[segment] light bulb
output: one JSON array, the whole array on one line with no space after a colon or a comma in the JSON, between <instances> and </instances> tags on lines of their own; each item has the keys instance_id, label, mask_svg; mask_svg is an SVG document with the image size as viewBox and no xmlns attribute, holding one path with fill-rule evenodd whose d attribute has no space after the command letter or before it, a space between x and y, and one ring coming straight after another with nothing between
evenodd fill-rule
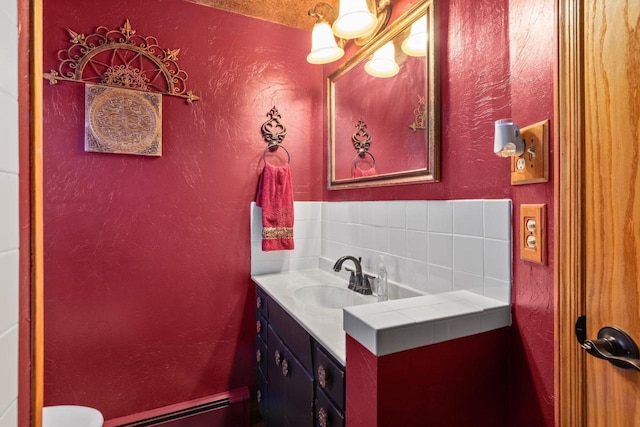
<instances>
[{"instance_id":1,"label":"light bulb","mask_svg":"<svg viewBox=\"0 0 640 427\"><path fill-rule=\"evenodd\" d=\"M340 0L339 11L339 15L333 24L332 28L335 35L340 38L345 39L351 39L358 38L369 35L375 28L377 24L377 16L369 11L366 0Z\"/></svg>"},{"instance_id":2,"label":"light bulb","mask_svg":"<svg viewBox=\"0 0 640 427\"><path fill-rule=\"evenodd\" d=\"M322 64L329 63L341 58L344 54L344 50L338 46L335 39L329 24L326 21L315 23L312 33L312 47L310 52L307 57L307 62L314 64Z\"/></svg>"},{"instance_id":3,"label":"light bulb","mask_svg":"<svg viewBox=\"0 0 640 427\"><path fill-rule=\"evenodd\" d=\"M405 54L412 56L426 56L427 50L427 42L428 40L426 15L425 15L412 24L409 36L402 42L402 49Z\"/></svg>"},{"instance_id":4,"label":"light bulb","mask_svg":"<svg viewBox=\"0 0 640 427\"><path fill-rule=\"evenodd\" d=\"M378 49L373 55L372 59L365 64L365 71L372 76L385 78L394 76L398 73L399 67L395 60L395 48L392 41L390 41Z\"/></svg>"}]
</instances>

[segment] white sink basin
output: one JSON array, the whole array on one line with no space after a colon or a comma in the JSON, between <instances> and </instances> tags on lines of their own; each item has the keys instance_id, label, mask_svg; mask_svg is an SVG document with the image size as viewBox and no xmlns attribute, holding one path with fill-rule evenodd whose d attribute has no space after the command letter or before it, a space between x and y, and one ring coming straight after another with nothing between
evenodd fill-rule
<instances>
[{"instance_id":1,"label":"white sink basin","mask_svg":"<svg viewBox=\"0 0 640 427\"><path fill-rule=\"evenodd\" d=\"M341 309L345 307L377 302L377 297L370 295L362 295L346 288L342 288L331 286L313 285L296 289L293 295L296 299L307 305L331 309Z\"/></svg>"}]
</instances>

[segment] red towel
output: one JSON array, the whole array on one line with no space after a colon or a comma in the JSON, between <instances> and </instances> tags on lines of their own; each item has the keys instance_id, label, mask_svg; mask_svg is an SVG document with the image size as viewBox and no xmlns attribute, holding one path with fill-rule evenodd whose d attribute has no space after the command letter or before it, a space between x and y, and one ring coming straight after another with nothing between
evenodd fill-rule
<instances>
[{"instance_id":1,"label":"red towel","mask_svg":"<svg viewBox=\"0 0 640 427\"><path fill-rule=\"evenodd\" d=\"M257 206L262 207L262 217L263 232L262 251L289 250L294 250L293 230L294 220L293 195L289 165L275 166L266 163L259 180L256 201Z\"/></svg>"},{"instance_id":2,"label":"red towel","mask_svg":"<svg viewBox=\"0 0 640 427\"><path fill-rule=\"evenodd\" d=\"M368 169L364 170L359 167L356 166L354 170L353 177L360 177L373 176L377 174L375 167L372 167Z\"/></svg>"}]
</instances>

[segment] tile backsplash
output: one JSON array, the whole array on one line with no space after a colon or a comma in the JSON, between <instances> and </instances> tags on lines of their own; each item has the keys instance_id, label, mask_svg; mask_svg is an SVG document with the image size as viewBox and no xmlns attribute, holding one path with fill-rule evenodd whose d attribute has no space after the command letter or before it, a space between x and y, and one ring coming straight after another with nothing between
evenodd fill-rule
<instances>
[{"instance_id":1,"label":"tile backsplash","mask_svg":"<svg viewBox=\"0 0 640 427\"><path fill-rule=\"evenodd\" d=\"M347 254L362 257L363 270L374 273L380 256L384 257L389 279L429 294L461 290L466 290L505 302L511 303L512 228L511 219L511 200L455 200L451 201L378 201L356 202L296 202L294 232L296 249L292 251L261 252L261 235L260 208L252 204L252 274L276 273L281 271L329 266L339 257Z\"/></svg>"}]
</instances>

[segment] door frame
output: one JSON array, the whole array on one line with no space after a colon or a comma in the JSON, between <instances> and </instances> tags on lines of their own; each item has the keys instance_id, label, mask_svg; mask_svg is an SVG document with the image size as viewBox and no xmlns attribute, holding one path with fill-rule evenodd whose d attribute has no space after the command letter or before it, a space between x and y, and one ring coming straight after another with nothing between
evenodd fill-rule
<instances>
[{"instance_id":1,"label":"door frame","mask_svg":"<svg viewBox=\"0 0 640 427\"><path fill-rule=\"evenodd\" d=\"M558 43L558 60L555 90L555 134L556 148L554 156L554 189L555 213L554 257L556 264L554 271L555 293L554 323L555 327L554 355L555 359L555 426L586 426L586 354L577 343L574 332L574 325L577 318L585 313L584 250L583 184L584 180L584 90L583 82L584 70L583 23L583 2L579 0L557 0L556 24Z\"/></svg>"}]
</instances>

